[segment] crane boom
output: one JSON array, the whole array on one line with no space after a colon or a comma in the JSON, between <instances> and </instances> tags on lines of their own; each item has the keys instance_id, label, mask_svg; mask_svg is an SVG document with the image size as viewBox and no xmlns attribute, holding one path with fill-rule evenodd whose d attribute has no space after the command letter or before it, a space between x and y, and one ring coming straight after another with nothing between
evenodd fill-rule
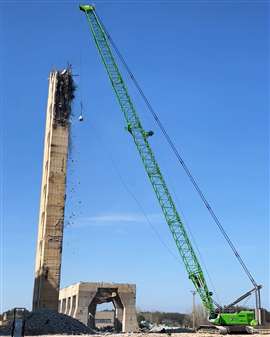
<instances>
[{"instance_id":1,"label":"crane boom","mask_svg":"<svg viewBox=\"0 0 270 337\"><path fill-rule=\"evenodd\" d=\"M131 134L141 158L146 171L163 212L165 218L189 276L202 300L204 306L207 310L212 318L216 317L213 301L211 296L212 294L209 290L201 267L197 257L190 241L183 223L177 210L174 202L166 184L153 152L148 141L148 137L153 133L145 131L140 120L117 65L110 47L107 36L96 14L93 6L89 5L81 5L80 9L85 12L93 37L108 74L119 103L123 112L129 133Z\"/></svg>"}]
</instances>

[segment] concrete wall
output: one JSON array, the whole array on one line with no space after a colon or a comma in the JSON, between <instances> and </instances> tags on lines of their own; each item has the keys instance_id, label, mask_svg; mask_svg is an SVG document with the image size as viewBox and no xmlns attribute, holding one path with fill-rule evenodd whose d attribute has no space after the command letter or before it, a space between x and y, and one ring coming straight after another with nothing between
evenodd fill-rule
<instances>
[{"instance_id":1,"label":"concrete wall","mask_svg":"<svg viewBox=\"0 0 270 337\"><path fill-rule=\"evenodd\" d=\"M97 311L95 317L95 324L97 328L112 327L114 327L115 315L115 311L113 310L110 310L106 311Z\"/></svg>"},{"instance_id":2,"label":"concrete wall","mask_svg":"<svg viewBox=\"0 0 270 337\"><path fill-rule=\"evenodd\" d=\"M56 71L50 72L46 124L44 146L43 173L42 178L38 232L36 255L34 291L33 298L33 309L46 308L57 310L59 293L61 264L65 199L66 177L69 135L69 120L74 87L70 70L65 70L61 72Z\"/></svg>"},{"instance_id":3,"label":"concrete wall","mask_svg":"<svg viewBox=\"0 0 270 337\"><path fill-rule=\"evenodd\" d=\"M96 313L96 305L106 302L112 302L115 308L115 327L117 331L128 332L133 332L138 331L138 328L136 312L136 286L133 284L127 284L107 283L101 282L99 283L81 282L60 290L59 299L59 312L69 315L79 320L83 323L93 328L94 328L95 324L94 318Z\"/></svg>"}]
</instances>

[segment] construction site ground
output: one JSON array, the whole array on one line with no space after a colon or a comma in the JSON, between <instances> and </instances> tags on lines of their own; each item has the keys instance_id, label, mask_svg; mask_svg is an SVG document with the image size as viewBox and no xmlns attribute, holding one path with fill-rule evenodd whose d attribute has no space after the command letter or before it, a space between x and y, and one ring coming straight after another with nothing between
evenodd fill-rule
<instances>
[{"instance_id":1,"label":"construction site ground","mask_svg":"<svg viewBox=\"0 0 270 337\"><path fill-rule=\"evenodd\" d=\"M120 333L116 334L112 333L102 333L104 334L78 335L73 335L73 337L77 336L92 337L99 337L103 336L114 337L166 337L168 336L173 337L210 337L221 336L220 334L206 333L173 333L169 334L163 333ZM68 337L71 335L42 335L44 336L39 336L42 337ZM247 337L248 335L237 334L237 337ZM253 336L267 336L264 334L256 334Z\"/></svg>"}]
</instances>

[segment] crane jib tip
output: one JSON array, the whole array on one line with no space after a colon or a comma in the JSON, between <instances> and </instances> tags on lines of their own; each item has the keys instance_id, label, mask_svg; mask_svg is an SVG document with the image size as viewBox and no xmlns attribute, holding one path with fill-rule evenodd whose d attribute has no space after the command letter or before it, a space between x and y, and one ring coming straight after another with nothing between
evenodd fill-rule
<instances>
[{"instance_id":1,"label":"crane jib tip","mask_svg":"<svg viewBox=\"0 0 270 337\"><path fill-rule=\"evenodd\" d=\"M86 13L91 12L89 11L94 11L95 9L96 8L92 5L81 5L80 4L79 9Z\"/></svg>"}]
</instances>

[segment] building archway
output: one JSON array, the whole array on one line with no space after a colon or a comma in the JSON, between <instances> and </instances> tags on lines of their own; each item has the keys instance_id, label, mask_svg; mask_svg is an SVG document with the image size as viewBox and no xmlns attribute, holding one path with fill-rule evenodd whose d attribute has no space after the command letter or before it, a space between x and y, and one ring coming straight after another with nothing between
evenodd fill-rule
<instances>
[{"instance_id":1,"label":"building archway","mask_svg":"<svg viewBox=\"0 0 270 337\"><path fill-rule=\"evenodd\" d=\"M87 325L91 328L95 329L96 328L95 323L96 309L99 304L111 302L113 305L115 313L114 320L114 328L116 332L121 332L122 330L123 314L124 307L122 302L119 296L117 288L98 288L96 293L94 297L89 304L88 309L88 320Z\"/></svg>"}]
</instances>

